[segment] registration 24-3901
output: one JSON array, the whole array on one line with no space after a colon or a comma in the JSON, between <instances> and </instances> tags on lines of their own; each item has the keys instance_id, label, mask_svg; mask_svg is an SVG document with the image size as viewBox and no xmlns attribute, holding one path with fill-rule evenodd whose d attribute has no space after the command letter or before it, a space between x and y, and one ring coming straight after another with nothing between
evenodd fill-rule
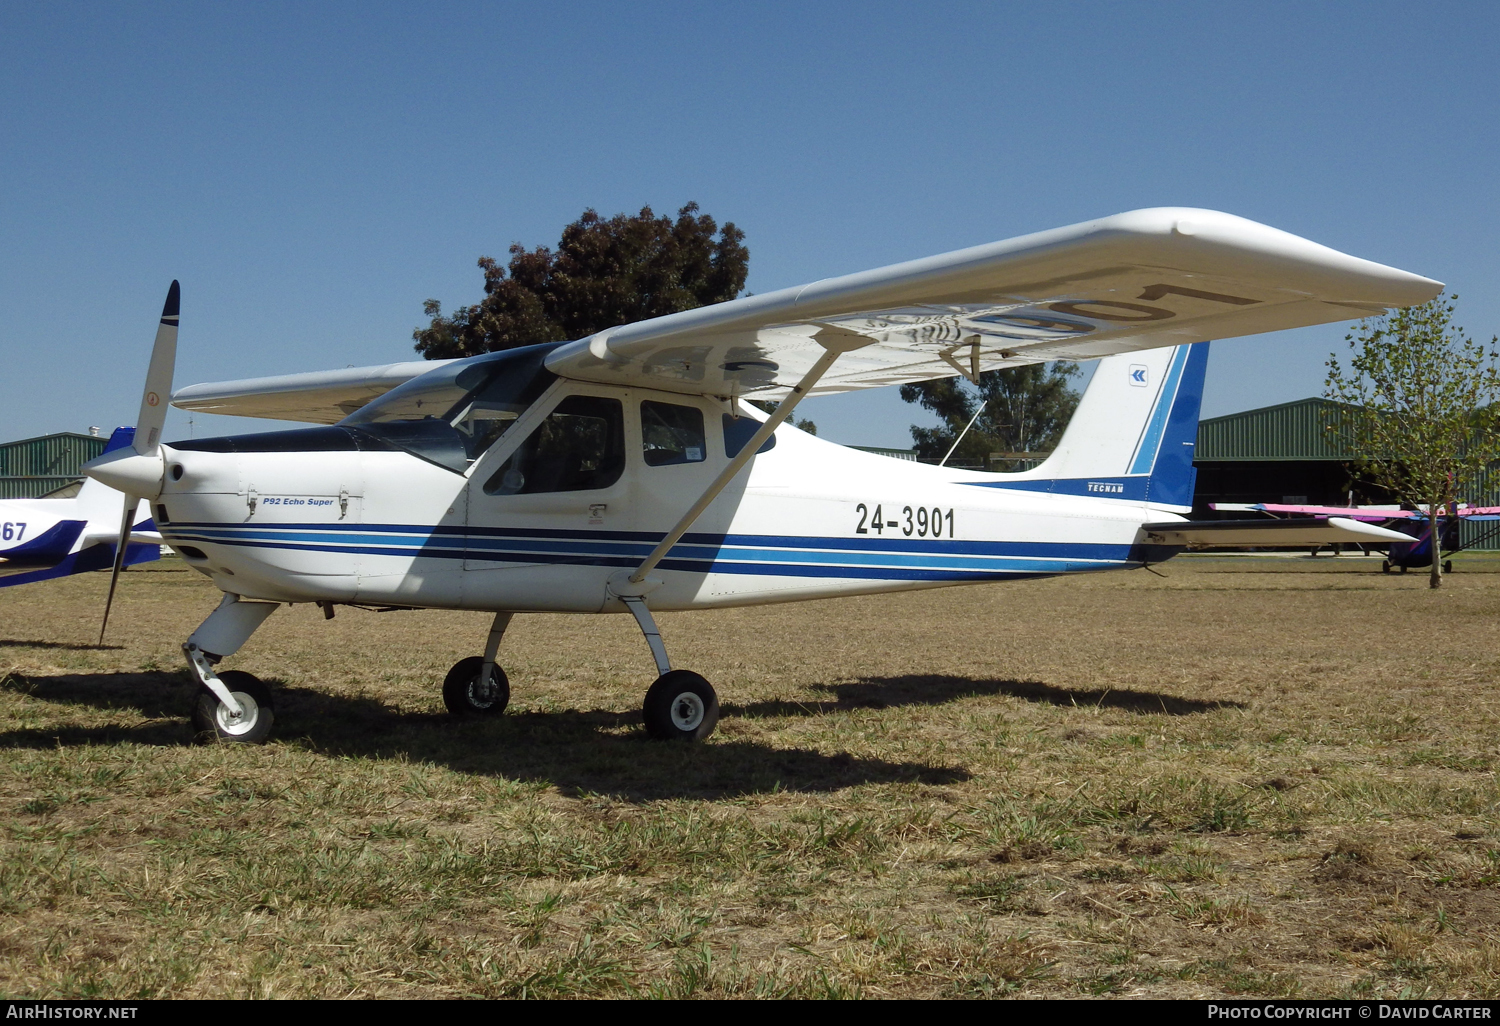
<instances>
[{"instance_id":1,"label":"registration 24-3901","mask_svg":"<svg viewBox=\"0 0 1500 1026\"><path fill-rule=\"evenodd\" d=\"M899 530L903 536L934 537L954 537L954 512L952 508L944 510L939 507L903 506L898 518L885 519L882 504L876 504L872 511L866 503L860 503L854 508L860 519L854 533L861 534L875 533L883 534L886 529Z\"/></svg>"}]
</instances>

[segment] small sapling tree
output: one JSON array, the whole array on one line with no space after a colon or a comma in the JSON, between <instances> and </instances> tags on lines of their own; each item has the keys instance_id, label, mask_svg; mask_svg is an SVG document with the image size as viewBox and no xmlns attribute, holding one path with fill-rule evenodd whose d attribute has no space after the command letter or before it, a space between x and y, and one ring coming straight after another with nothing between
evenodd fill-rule
<instances>
[{"instance_id":1,"label":"small sapling tree","mask_svg":"<svg viewBox=\"0 0 1500 1026\"><path fill-rule=\"evenodd\" d=\"M1347 369L1333 353L1328 361L1324 396L1341 404L1328 425L1366 465L1370 477L1425 513L1433 532L1433 556L1429 587L1441 587L1440 516L1445 507L1466 496L1489 464L1500 458L1500 374L1494 337L1489 345L1473 340L1453 320L1456 296L1440 296L1428 302L1364 320L1346 338L1350 351Z\"/></svg>"}]
</instances>

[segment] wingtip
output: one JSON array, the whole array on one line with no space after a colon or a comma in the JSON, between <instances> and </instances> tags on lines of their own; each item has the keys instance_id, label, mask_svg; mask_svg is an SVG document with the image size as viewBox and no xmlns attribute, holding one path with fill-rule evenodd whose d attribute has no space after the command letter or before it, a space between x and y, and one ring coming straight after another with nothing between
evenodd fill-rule
<instances>
[{"instance_id":1,"label":"wingtip","mask_svg":"<svg viewBox=\"0 0 1500 1026\"><path fill-rule=\"evenodd\" d=\"M163 322L175 322L180 316L180 286L178 281L174 280L171 284L164 306L161 318Z\"/></svg>"}]
</instances>

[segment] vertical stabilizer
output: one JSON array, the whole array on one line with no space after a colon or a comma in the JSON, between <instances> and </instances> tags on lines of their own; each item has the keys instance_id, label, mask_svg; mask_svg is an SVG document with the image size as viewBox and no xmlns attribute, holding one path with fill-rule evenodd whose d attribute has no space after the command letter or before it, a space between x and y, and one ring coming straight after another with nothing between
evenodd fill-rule
<instances>
[{"instance_id":1,"label":"vertical stabilizer","mask_svg":"<svg viewBox=\"0 0 1500 1026\"><path fill-rule=\"evenodd\" d=\"M1041 465L1029 471L1005 475L989 486L1124 499L1185 512L1191 508L1196 473L1192 464L1209 342L1116 355L1101 360L1056 450Z\"/></svg>"}]
</instances>

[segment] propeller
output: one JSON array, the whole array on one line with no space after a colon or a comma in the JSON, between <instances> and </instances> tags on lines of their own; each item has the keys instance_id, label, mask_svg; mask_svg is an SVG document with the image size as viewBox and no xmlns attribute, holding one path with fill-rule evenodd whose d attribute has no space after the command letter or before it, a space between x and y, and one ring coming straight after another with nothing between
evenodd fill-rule
<instances>
[{"instance_id":1,"label":"propeller","mask_svg":"<svg viewBox=\"0 0 1500 1026\"><path fill-rule=\"evenodd\" d=\"M160 442L171 392L180 312L180 285L174 279L167 294L155 340L133 439L133 457L123 453L126 459L113 461L115 474L90 474L124 492L124 506L99 639L102 646L119 577L124 565L136 511L142 499L155 498L160 492L162 462ZM161 469L152 468L148 461L154 461Z\"/></svg>"}]
</instances>

